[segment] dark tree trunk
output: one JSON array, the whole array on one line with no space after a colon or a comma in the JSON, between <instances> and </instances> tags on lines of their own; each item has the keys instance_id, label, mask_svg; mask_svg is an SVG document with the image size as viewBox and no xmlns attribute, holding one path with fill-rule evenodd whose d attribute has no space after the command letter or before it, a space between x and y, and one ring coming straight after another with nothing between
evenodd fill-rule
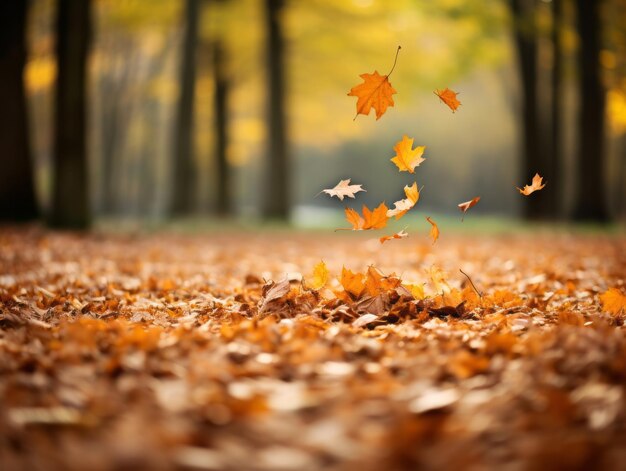
<instances>
[{"instance_id":1,"label":"dark tree trunk","mask_svg":"<svg viewBox=\"0 0 626 471\"><path fill-rule=\"evenodd\" d=\"M606 184L604 177L604 170L606 158L604 131L606 92L602 83L600 63L601 39L601 9L604 1L577 0L577 20L580 39L579 60L579 85L580 107L578 136L579 140L577 160L578 165L576 187L577 191L574 214L574 219L601 222L606 222L609 218L607 207Z\"/></svg>"},{"instance_id":2,"label":"dark tree trunk","mask_svg":"<svg viewBox=\"0 0 626 471\"><path fill-rule=\"evenodd\" d=\"M513 14L515 42L518 56L522 88L522 182L528 183L536 172L544 174L539 144L540 138L538 104L537 69L537 53L538 47L536 35L535 14L535 0L510 0L510 6ZM530 219L536 219L542 216L543 210L541 203L541 198L538 193L531 198L524 198L524 216Z\"/></svg>"},{"instance_id":3,"label":"dark tree trunk","mask_svg":"<svg viewBox=\"0 0 626 471\"><path fill-rule=\"evenodd\" d=\"M180 83L180 95L178 105L178 110L175 124L174 147L174 175L171 212L177 215L189 214L193 209L195 197L196 182L195 178L196 170L194 160L193 131L194 99L196 68L196 51L198 31L199 9L199 0L186 0L185 17L185 32L183 44Z\"/></svg>"},{"instance_id":4,"label":"dark tree trunk","mask_svg":"<svg viewBox=\"0 0 626 471\"><path fill-rule=\"evenodd\" d=\"M552 91L551 110L551 154L546 171L545 179L550 183L550 190L545 193L548 198L549 213L553 216L560 217L563 187L562 180L561 129L563 117L562 113L563 101L562 79L563 71L563 50L560 39L563 19L563 0L552 0L552 29L551 40L553 48L553 62L551 87Z\"/></svg>"},{"instance_id":5,"label":"dark tree trunk","mask_svg":"<svg viewBox=\"0 0 626 471\"><path fill-rule=\"evenodd\" d=\"M25 30L28 2L24 0L0 1L0 157L1 161L0 180L0 221L26 221L38 218L38 210L36 200L29 142L26 98L23 80L23 73L26 57L26 47Z\"/></svg>"},{"instance_id":6,"label":"dark tree trunk","mask_svg":"<svg viewBox=\"0 0 626 471\"><path fill-rule=\"evenodd\" d=\"M86 94L88 53L91 36L91 0L59 0L56 27L57 40L56 49L58 65L58 74L56 86L54 123L53 166L53 180L52 205L49 217L49 225L56 227L84 229L90 226L90 209L89 196L87 146Z\"/></svg>"},{"instance_id":7,"label":"dark tree trunk","mask_svg":"<svg viewBox=\"0 0 626 471\"><path fill-rule=\"evenodd\" d=\"M228 89L228 82L225 69L223 48L221 42L216 39L213 49L213 70L215 79L214 110L215 155L216 159L217 177L217 213L223 216L230 215L232 210L230 170L227 159L227 146L228 142L227 127L227 111Z\"/></svg>"},{"instance_id":8,"label":"dark tree trunk","mask_svg":"<svg viewBox=\"0 0 626 471\"><path fill-rule=\"evenodd\" d=\"M290 206L289 193L289 160L287 146L285 110L284 48L284 40L279 18L281 10L284 4L284 0L265 0L267 43L266 47L268 78L268 114L267 118L269 127L268 138L268 153L266 161L266 176L265 199L263 209L263 216L267 218L284 220L288 219Z\"/></svg>"}]
</instances>

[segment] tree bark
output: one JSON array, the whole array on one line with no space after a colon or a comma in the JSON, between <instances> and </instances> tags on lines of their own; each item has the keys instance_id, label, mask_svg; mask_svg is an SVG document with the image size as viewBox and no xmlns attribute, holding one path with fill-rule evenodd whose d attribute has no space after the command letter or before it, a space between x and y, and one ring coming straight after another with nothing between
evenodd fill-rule
<instances>
[{"instance_id":1,"label":"tree bark","mask_svg":"<svg viewBox=\"0 0 626 471\"><path fill-rule=\"evenodd\" d=\"M539 143L540 139L539 124L537 74L537 54L538 46L536 36L536 28L534 16L535 0L510 0L510 7L513 14L514 28L514 36L518 57L522 88L522 182L529 182L536 172L543 174ZM524 217L531 219L537 219L542 215L543 209L538 198L527 198L523 199L524 207Z\"/></svg>"},{"instance_id":2,"label":"tree bark","mask_svg":"<svg viewBox=\"0 0 626 471\"><path fill-rule=\"evenodd\" d=\"M270 219L287 220L289 216L290 203L289 186L289 158L288 154L285 109L284 47L284 39L279 17L284 4L284 0L265 0L266 25L267 37L266 53L268 89L268 145L266 163L266 178L265 197L263 209L263 217Z\"/></svg>"},{"instance_id":3,"label":"tree bark","mask_svg":"<svg viewBox=\"0 0 626 471\"><path fill-rule=\"evenodd\" d=\"M604 1L577 0L577 25L580 38L579 61L579 84L580 106L578 125L578 162L574 219L599 222L609 221L604 174L606 155L604 134L606 91L602 83L600 62L601 40L601 9Z\"/></svg>"},{"instance_id":4,"label":"tree bark","mask_svg":"<svg viewBox=\"0 0 626 471\"><path fill-rule=\"evenodd\" d=\"M560 217L562 212L562 195L563 189L562 180L561 129L563 117L562 111L563 103L562 77L563 73L563 50L560 38L563 19L563 0L552 0L552 23L551 40L553 48L553 62L551 82L552 95L551 106L551 155L545 177L550 183L550 191L546 193L549 197L547 202L549 206L549 211L552 216Z\"/></svg>"},{"instance_id":5,"label":"tree bark","mask_svg":"<svg viewBox=\"0 0 626 471\"><path fill-rule=\"evenodd\" d=\"M175 124L174 147L174 180L171 207L172 214L177 215L189 214L193 210L195 196L196 182L195 178L196 170L194 159L193 132L194 98L196 71L196 51L198 32L199 8L199 0L186 0L185 17L185 32L183 44L180 84L180 93L177 116Z\"/></svg>"},{"instance_id":6,"label":"tree bark","mask_svg":"<svg viewBox=\"0 0 626 471\"><path fill-rule=\"evenodd\" d=\"M217 174L217 214L224 216L230 215L232 211L231 190L231 181L230 170L227 158L227 147L228 143L227 124L227 118L228 82L225 69L223 47L220 41L216 40L213 45L213 70L215 79L214 104L214 121L215 151Z\"/></svg>"},{"instance_id":7,"label":"tree bark","mask_svg":"<svg viewBox=\"0 0 626 471\"><path fill-rule=\"evenodd\" d=\"M0 1L0 104L0 156L2 160L0 174L0 221L26 221L36 219L39 214L36 199L29 139L26 98L23 75L26 58L26 19L28 2L24 0Z\"/></svg>"},{"instance_id":8,"label":"tree bark","mask_svg":"<svg viewBox=\"0 0 626 471\"><path fill-rule=\"evenodd\" d=\"M58 65L58 73L56 87L54 124L52 206L49 217L49 224L54 227L83 229L88 228L91 222L90 211L88 174L86 97L88 55L91 36L91 0L58 0L56 29L57 39L56 49Z\"/></svg>"}]
</instances>

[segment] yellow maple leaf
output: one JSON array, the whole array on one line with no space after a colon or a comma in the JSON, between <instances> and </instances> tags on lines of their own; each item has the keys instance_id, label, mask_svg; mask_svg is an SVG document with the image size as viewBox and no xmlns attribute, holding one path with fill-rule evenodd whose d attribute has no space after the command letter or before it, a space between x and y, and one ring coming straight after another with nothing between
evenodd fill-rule
<instances>
[{"instance_id":1,"label":"yellow maple leaf","mask_svg":"<svg viewBox=\"0 0 626 471\"><path fill-rule=\"evenodd\" d=\"M416 299L421 300L425 298L424 284L410 283L403 283L403 286L408 289L412 296Z\"/></svg>"},{"instance_id":2,"label":"yellow maple leaf","mask_svg":"<svg viewBox=\"0 0 626 471\"><path fill-rule=\"evenodd\" d=\"M412 186L405 185L404 190L406 198L398 201L394 203L395 208L387 211L387 217L391 218L395 216L396 220L400 219L403 215L415 205L419 199L420 194L415 181Z\"/></svg>"},{"instance_id":3,"label":"yellow maple leaf","mask_svg":"<svg viewBox=\"0 0 626 471\"><path fill-rule=\"evenodd\" d=\"M407 171L414 174L414 168L420 165L425 160L422 156L425 150L426 146L418 146L414 149L412 149L413 143L413 139L405 135L404 135L401 141L396 144L393 149L397 154L390 160L396 165L400 171Z\"/></svg>"},{"instance_id":4,"label":"yellow maple leaf","mask_svg":"<svg viewBox=\"0 0 626 471\"><path fill-rule=\"evenodd\" d=\"M608 312L615 315L618 315L623 312L626 312L626 296L619 289L615 288L611 288L599 296L602 303L604 311Z\"/></svg>"},{"instance_id":5,"label":"yellow maple leaf","mask_svg":"<svg viewBox=\"0 0 626 471\"><path fill-rule=\"evenodd\" d=\"M307 281L306 285L311 289L316 290L320 290L325 286L328 281L329 277L329 271L325 263L321 261L314 267L313 272L311 278Z\"/></svg>"}]
</instances>

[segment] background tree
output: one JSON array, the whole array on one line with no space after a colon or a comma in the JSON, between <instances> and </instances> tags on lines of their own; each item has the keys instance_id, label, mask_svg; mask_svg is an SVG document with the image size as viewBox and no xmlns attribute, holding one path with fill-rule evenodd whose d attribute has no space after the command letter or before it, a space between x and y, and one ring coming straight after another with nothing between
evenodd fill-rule
<instances>
[{"instance_id":1,"label":"background tree","mask_svg":"<svg viewBox=\"0 0 626 471\"><path fill-rule=\"evenodd\" d=\"M214 95L214 127L216 174L217 180L216 184L217 192L217 213L222 216L231 214L232 210L231 185L231 178L229 164L227 158L228 130L228 121L227 117L228 103L229 83L226 70L223 46L221 41L217 39L213 41L213 55Z\"/></svg>"},{"instance_id":2,"label":"background tree","mask_svg":"<svg viewBox=\"0 0 626 471\"><path fill-rule=\"evenodd\" d=\"M182 58L180 73L180 93L175 124L173 153L174 169L173 182L172 205L171 209L172 213L177 215L186 214L192 211L195 199L196 181L196 168L194 160L193 120L194 110L194 96L196 77L196 53L198 38L199 0L186 0L184 15L185 30L183 43Z\"/></svg>"},{"instance_id":3,"label":"background tree","mask_svg":"<svg viewBox=\"0 0 626 471\"><path fill-rule=\"evenodd\" d=\"M90 224L90 213L87 153L86 87L88 54L91 37L91 0L59 0L57 8L56 37L56 46L58 73L56 86L54 123L52 204L49 217L49 224L56 227L79 228L87 228Z\"/></svg>"},{"instance_id":4,"label":"background tree","mask_svg":"<svg viewBox=\"0 0 626 471\"><path fill-rule=\"evenodd\" d=\"M23 75L26 56L26 37L25 30L28 1L20 1L0 2L0 104L0 154L2 161L2 169L0 173L0 220L9 221L24 221L38 218L38 213L33 178Z\"/></svg>"},{"instance_id":5,"label":"background tree","mask_svg":"<svg viewBox=\"0 0 626 471\"><path fill-rule=\"evenodd\" d=\"M574 216L577 220L607 221L609 217L607 207L606 188L604 174L606 155L606 150L604 133L605 115L606 91L602 82L602 70L600 64L602 20L601 13L604 1L577 0L577 23L580 40L579 59L579 85L580 107L578 126L578 140L576 198Z\"/></svg>"},{"instance_id":6,"label":"background tree","mask_svg":"<svg viewBox=\"0 0 626 471\"><path fill-rule=\"evenodd\" d=\"M285 112L284 41L280 18L281 11L284 6L284 0L265 0L265 16L267 35L266 51L268 90L267 96L268 124L268 141L267 145L265 198L263 210L263 217L270 219L280 219L285 220L289 217L290 199L288 182L289 178L289 159L287 145L287 138Z\"/></svg>"}]
</instances>

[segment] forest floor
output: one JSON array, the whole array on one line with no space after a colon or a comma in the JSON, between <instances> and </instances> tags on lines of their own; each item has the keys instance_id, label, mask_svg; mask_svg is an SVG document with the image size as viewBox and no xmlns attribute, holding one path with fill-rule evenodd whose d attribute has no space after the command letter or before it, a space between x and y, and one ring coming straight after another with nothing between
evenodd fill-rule
<instances>
[{"instance_id":1,"label":"forest floor","mask_svg":"<svg viewBox=\"0 0 626 471\"><path fill-rule=\"evenodd\" d=\"M55 233L36 228L0 229L0 470L45 470L200 469L215 470L572 469L626 469L626 357L625 312L602 294L613 288L626 290L626 236L615 234L570 235L565 233L444 236L435 244L411 237L382 244L368 234L305 234L285 232L186 235L162 233L136 235ZM322 259L331 273L327 283L317 278L311 272Z\"/></svg>"}]
</instances>

